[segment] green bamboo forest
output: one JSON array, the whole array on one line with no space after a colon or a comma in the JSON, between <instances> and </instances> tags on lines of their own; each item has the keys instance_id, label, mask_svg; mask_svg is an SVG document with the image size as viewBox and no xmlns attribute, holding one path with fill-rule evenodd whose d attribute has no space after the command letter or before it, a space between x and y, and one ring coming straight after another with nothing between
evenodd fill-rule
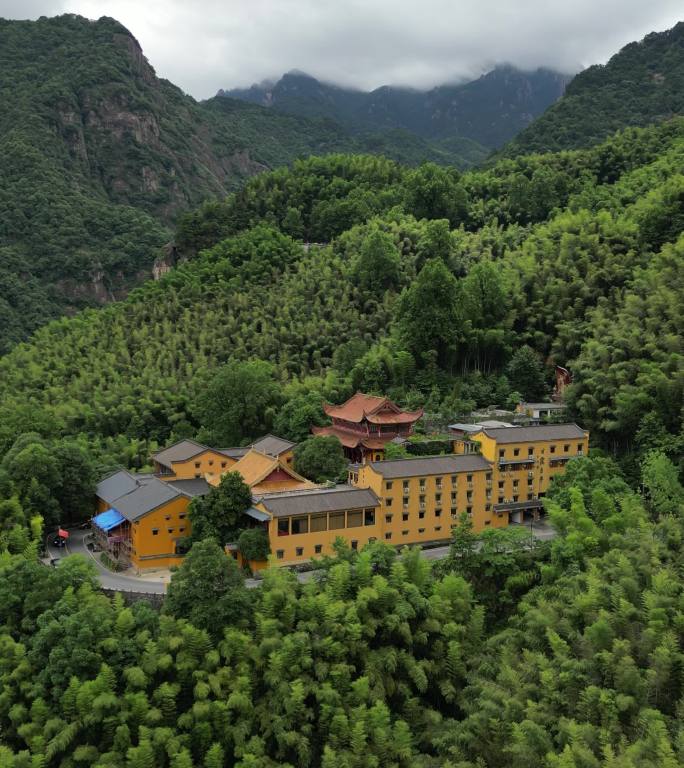
<instances>
[{"instance_id":1,"label":"green bamboo forest","mask_svg":"<svg viewBox=\"0 0 684 768\"><path fill-rule=\"evenodd\" d=\"M109 18L91 25L69 15L55 20L0 22L0 61L15 73L0 88L11 107L0 119L0 768L677 768L684 765L684 320L684 117L681 113L682 25L626 47L603 67L579 74L559 101L515 139L476 167L466 168L411 139L411 157L360 145L333 124L218 98L199 104L156 75L131 47L125 29ZM324 420L323 401L341 403L357 391L386 395L405 409L424 408L427 422L446 425L486 406L549 399L556 364L573 372L566 399L569 418L590 431L590 455L572 459L543 502L556 537L542 542L521 526L474 533L465 516L454 528L448 555L437 561L375 541L357 552L341 543L306 582L285 568L268 568L256 589L211 535L194 542L159 603L104 592L93 563L75 554L51 568L40 561L45 533L93 515L95 482L113 468L149 471L150 453L183 437L237 447L270 432L299 443ZM157 144L131 134L118 143L105 124L82 136L69 116L72 94L100 91L103 81L111 84L99 106L125 92L130 114L155 114L162 129ZM72 53L80 65L32 90L30 71L45 64L27 54L31 46L47 51L57 74ZM665 90L622 99L612 85L652 78L665 71ZM94 302L83 288L100 269L117 301ZM159 183L146 195L131 180L145 163ZM173 251L156 280L144 279L155 261ZM224 173L204 176L210 155ZM98 67L87 40L101 44Z\"/></svg>"}]
</instances>

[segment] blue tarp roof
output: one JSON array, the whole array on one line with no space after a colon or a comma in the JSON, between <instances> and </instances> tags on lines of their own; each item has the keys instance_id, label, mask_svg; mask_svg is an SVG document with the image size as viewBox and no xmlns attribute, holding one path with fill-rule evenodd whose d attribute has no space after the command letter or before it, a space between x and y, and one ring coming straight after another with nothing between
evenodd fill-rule
<instances>
[{"instance_id":1,"label":"blue tarp roof","mask_svg":"<svg viewBox=\"0 0 684 768\"><path fill-rule=\"evenodd\" d=\"M105 531L108 531L118 526L124 522L124 517L116 510L112 508L94 517L92 521L96 526Z\"/></svg>"}]
</instances>

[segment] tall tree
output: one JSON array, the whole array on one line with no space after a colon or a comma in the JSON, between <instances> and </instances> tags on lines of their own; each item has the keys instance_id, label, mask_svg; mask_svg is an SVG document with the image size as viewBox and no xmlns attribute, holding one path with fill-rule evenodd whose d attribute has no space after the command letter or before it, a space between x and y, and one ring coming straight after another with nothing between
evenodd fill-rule
<instances>
[{"instance_id":1,"label":"tall tree","mask_svg":"<svg viewBox=\"0 0 684 768\"><path fill-rule=\"evenodd\" d=\"M220 447L238 445L247 438L255 438L269 431L277 407L281 400L280 388L276 380L274 367L265 361L255 360L244 362L232 360L217 371L201 388L194 400L193 409L202 426L200 437L207 443Z\"/></svg>"},{"instance_id":2,"label":"tall tree","mask_svg":"<svg viewBox=\"0 0 684 768\"><path fill-rule=\"evenodd\" d=\"M194 542L210 538L222 546L230 542L244 525L243 514L252 503L252 495L248 486L244 483L239 473L229 471L221 480L218 486L212 488L206 495L195 497L190 504L189 515L192 526L192 538Z\"/></svg>"}]
</instances>

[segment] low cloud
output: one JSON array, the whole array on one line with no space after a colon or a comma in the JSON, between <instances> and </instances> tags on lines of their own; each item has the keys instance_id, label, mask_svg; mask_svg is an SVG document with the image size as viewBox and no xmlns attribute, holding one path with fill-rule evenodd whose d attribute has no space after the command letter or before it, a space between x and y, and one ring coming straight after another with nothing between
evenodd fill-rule
<instances>
[{"instance_id":1,"label":"low cloud","mask_svg":"<svg viewBox=\"0 0 684 768\"><path fill-rule=\"evenodd\" d=\"M681 0L575 0L571 3L545 0L428 0L419 3L400 0L223 0L111 0L0 1L0 15L11 18L31 18L71 11L93 18L108 14L130 28L158 73L174 82L199 99L212 95L220 88L245 86L296 68L331 82L368 89L384 84L408 85L422 88L476 76L497 63L507 62L526 69L545 66L572 73L592 63L604 62L624 44L673 25L682 13Z\"/></svg>"}]
</instances>

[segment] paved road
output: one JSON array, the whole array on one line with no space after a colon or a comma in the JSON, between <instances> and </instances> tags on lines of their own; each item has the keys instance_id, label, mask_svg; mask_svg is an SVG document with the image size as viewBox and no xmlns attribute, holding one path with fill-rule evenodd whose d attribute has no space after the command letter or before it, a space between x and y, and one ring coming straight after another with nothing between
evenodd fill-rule
<instances>
[{"instance_id":1,"label":"paved road","mask_svg":"<svg viewBox=\"0 0 684 768\"><path fill-rule=\"evenodd\" d=\"M50 543L54 537L54 532L47 537L47 550L50 558L60 558L72 554L80 554L92 561L97 569L101 586L105 589L120 591L126 591L142 593L162 594L166 593L166 583L160 579L159 581L144 579L112 572L103 565L95 554L86 547L85 540L90 532L82 530L71 530L66 546L62 548L53 547Z\"/></svg>"},{"instance_id":2,"label":"paved road","mask_svg":"<svg viewBox=\"0 0 684 768\"><path fill-rule=\"evenodd\" d=\"M165 594L167 585L161 576L158 581L148 577L144 578L115 573L106 568L100 561L97 556L86 547L85 540L90 532L82 530L72 530L64 548L53 547L50 543L56 534L52 533L47 537L46 547L50 558L59 558L72 554L80 554L92 560L98 572L101 586L109 590L143 593ZM527 526L536 539L546 541L551 539L556 535L553 529L545 520ZM425 559L433 561L446 557L450 549L449 545L445 545L422 550L422 555ZM297 573L298 580L302 583L310 581L319 572L315 571ZM245 583L248 588L257 587L262 581L258 579L246 579Z\"/></svg>"}]
</instances>

